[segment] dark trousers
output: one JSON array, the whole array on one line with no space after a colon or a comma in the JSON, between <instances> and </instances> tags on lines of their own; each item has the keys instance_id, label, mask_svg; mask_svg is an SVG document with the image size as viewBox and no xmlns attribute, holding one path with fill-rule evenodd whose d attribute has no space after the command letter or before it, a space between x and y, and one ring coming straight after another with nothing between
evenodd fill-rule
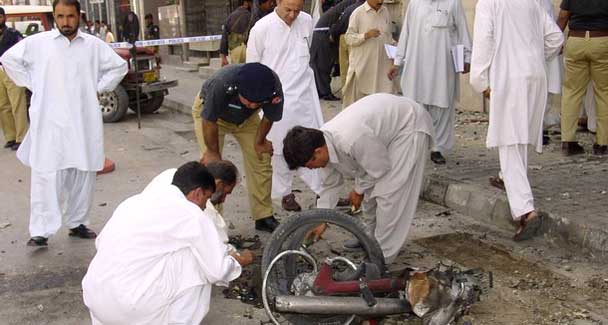
<instances>
[{"instance_id":1,"label":"dark trousers","mask_svg":"<svg viewBox=\"0 0 608 325\"><path fill-rule=\"evenodd\" d=\"M330 83L331 83L331 71L338 57L338 48L337 43L330 42L328 32L324 31L319 32L314 32L311 47L311 68L313 69L317 90L320 97L326 96L332 94Z\"/></svg>"}]
</instances>

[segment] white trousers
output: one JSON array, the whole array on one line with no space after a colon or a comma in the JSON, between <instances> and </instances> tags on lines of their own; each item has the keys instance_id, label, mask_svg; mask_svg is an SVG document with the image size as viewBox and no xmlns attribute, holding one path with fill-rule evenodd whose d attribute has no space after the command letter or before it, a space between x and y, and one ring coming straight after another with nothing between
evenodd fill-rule
<instances>
[{"instance_id":1,"label":"white trousers","mask_svg":"<svg viewBox=\"0 0 608 325\"><path fill-rule=\"evenodd\" d=\"M186 290L171 304L169 311L169 324L189 325L193 324L197 325L201 323L206 314L208 313L212 288L211 284L210 285L196 286Z\"/></svg>"},{"instance_id":2,"label":"white trousers","mask_svg":"<svg viewBox=\"0 0 608 325\"><path fill-rule=\"evenodd\" d=\"M527 175L527 168L528 144L515 144L517 145L501 146L498 147L501 173L501 176L504 182L508 200L513 219L519 221L521 217L534 210L534 202L532 192Z\"/></svg>"},{"instance_id":3,"label":"white trousers","mask_svg":"<svg viewBox=\"0 0 608 325\"><path fill-rule=\"evenodd\" d=\"M316 169L300 168L294 171L289 169L284 157L275 153L272 157L272 167L273 171L272 180L272 198L275 199L281 198L292 193L292 185L294 176L297 174L310 189L317 194L320 193L322 182L321 176L319 170Z\"/></svg>"},{"instance_id":4,"label":"white trousers","mask_svg":"<svg viewBox=\"0 0 608 325\"><path fill-rule=\"evenodd\" d=\"M455 140L454 141L455 123L455 107L444 108L436 106L423 104L423 106L429 113L432 119L435 136L435 144L431 151L445 153L449 151L453 148Z\"/></svg>"},{"instance_id":5,"label":"white trousers","mask_svg":"<svg viewBox=\"0 0 608 325\"><path fill-rule=\"evenodd\" d=\"M39 236L47 238L56 233L62 225L73 229L81 224L88 225L88 215L92 202L96 177L96 171L83 171L73 168L50 172L42 172L31 169L31 210L29 230L32 237Z\"/></svg>"},{"instance_id":6,"label":"white trousers","mask_svg":"<svg viewBox=\"0 0 608 325\"><path fill-rule=\"evenodd\" d=\"M200 285L188 289L181 293L177 299L169 306L169 310L168 325L199 325L208 312L212 287L211 285ZM90 314L92 325L105 325L91 313Z\"/></svg>"},{"instance_id":7,"label":"white trousers","mask_svg":"<svg viewBox=\"0 0 608 325\"><path fill-rule=\"evenodd\" d=\"M552 108L551 101L551 94L549 93L547 97L547 101L546 105L545 112L543 119L543 129L548 129L554 126L559 126L560 124L560 117L559 113L552 112L551 109Z\"/></svg>"},{"instance_id":8,"label":"white trousers","mask_svg":"<svg viewBox=\"0 0 608 325\"><path fill-rule=\"evenodd\" d=\"M424 176L425 165L428 158L431 139L428 135L420 132L416 132L396 146L406 149L398 159L392 162L392 170L374 186L383 188L394 179L402 179L405 172L406 180L397 186L391 186L391 190L376 196L366 194L363 204L363 212L372 219L372 226L373 232L382 249L386 263L392 263L399 253L406 239L416 211Z\"/></svg>"},{"instance_id":9,"label":"white trousers","mask_svg":"<svg viewBox=\"0 0 608 325\"><path fill-rule=\"evenodd\" d=\"M585 98L583 103L584 109L582 114L587 116L587 129L595 133L597 128L597 123L596 106L593 86L593 82L590 82L588 86Z\"/></svg>"}]
</instances>

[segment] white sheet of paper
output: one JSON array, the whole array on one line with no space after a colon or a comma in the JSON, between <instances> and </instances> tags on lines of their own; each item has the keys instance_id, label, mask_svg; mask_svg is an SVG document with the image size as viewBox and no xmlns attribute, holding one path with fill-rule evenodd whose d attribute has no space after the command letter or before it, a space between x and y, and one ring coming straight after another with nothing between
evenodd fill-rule
<instances>
[{"instance_id":1,"label":"white sheet of paper","mask_svg":"<svg viewBox=\"0 0 608 325\"><path fill-rule=\"evenodd\" d=\"M452 47L451 50L455 72L458 73L464 72L464 45L460 44L459 44Z\"/></svg>"},{"instance_id":2,"label":"white sheet of paper","mask_svg":"<svg viewBox=\"0 0 608 325\"><path fill-rule=\"evenodd\" d=\"M397 47L389 44L386 44L384 45L386 53L389 59L395 59L397 50Z\"/></svg>"}]
</instances>

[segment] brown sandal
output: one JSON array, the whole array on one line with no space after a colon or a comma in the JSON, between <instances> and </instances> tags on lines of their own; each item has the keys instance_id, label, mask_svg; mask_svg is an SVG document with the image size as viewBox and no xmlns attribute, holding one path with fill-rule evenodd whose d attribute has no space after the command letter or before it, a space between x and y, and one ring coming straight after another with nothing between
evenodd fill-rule
<instances>
[{"instance_id":1,"label":"brown sandal","mask_svg":"<svg viewBox=\"0 0 608 325\"><path fill-rule=\"evenodd\" d=\"M542 224L543 219L543 215L535 211L532 211L526 215L520 220L520 224L514 236L513 235L513 240L517 242L530 239L535 236L538 232Z\"/></svg>"},{"instance_id":2,"label":"brown sandal","mask_svg":"<svg viewBox=\"0 0 608 325\"><path fill-rule=\"evenodd\" d=\"M499 177L497 176L493 176L489 178L489 182L491 185L504 191L505 189L504 181Z\"/></svg>"}]
</instances>

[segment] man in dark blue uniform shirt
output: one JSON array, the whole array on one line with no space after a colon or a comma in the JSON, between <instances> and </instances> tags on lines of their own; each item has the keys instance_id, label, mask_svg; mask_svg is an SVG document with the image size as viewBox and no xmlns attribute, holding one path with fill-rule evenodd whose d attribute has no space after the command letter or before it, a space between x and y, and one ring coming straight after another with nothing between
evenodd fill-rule
<instances>
[{"instance_id":1,"label":"man in dark blue uniform shirt","mask_svg":"<svg viewBox=\"0 0 608 325\"><path fill-rule=\"evenodd\" d=\"M283 95L282 86L278 77L269 67L258 63L228 65L222 68L203 84L201 91L196 97L193 107L193 117L195 125L195 131L202 155L202 163L206 163L222 159L221 154L225 134L232 134L239 144L243 155L247 189L251 212L257 230L272 232L278 225L278 221L274 218L271 199L272 171L271 163L272 143L265 138L274 123L282 119L283 107ZM261 108L263 117L258 114Z\"/></svg>"}]
</instances>

